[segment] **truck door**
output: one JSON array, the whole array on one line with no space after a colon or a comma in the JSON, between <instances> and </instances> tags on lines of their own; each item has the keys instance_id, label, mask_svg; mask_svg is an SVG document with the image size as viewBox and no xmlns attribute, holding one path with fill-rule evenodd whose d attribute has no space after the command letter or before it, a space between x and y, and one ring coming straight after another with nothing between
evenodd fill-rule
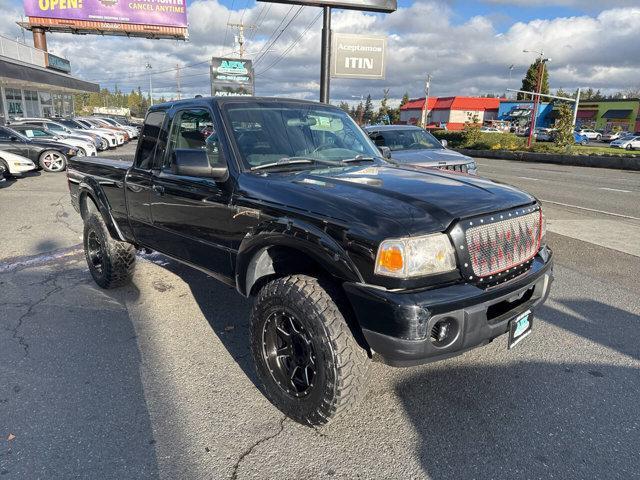
<instances>
[{"instance_id":1,"label":"truck door","mask_svg":"<svg viewBox=\"0 0 640 480\"><path fill-rule=\"evenodd\" d=\"M165 150L162 135L166 112L162 111L154 111L147 115L138 145L133 167L128 171L126 179L126 198L129 223L135 238L140 244L150 247L153 242L154 231L151 219L150 200L150 193L152 186L152 170L156 161L156 156L161 156Z\"/></svg>"},{"instance_id":2,"label":"truck door","mask_svg":"<svg viewBox=\"0 0 640 480\"><path fill-rule=\"evenodd\" d=\"M173 112L167 145L161 169L154 174L151 196L151 215L156 234L154 235L155 249L205 269L227 282L232 276L230 249L229 228L233 213L230 203L232 189L230 181L218 183L212 179L174 174L171 169L174 149L199 149L206 150L209 161L213 167L225 166L220 150L218 135L219 130L210 111L202 107L192 107Z\"/></svg>"}]
</instances>

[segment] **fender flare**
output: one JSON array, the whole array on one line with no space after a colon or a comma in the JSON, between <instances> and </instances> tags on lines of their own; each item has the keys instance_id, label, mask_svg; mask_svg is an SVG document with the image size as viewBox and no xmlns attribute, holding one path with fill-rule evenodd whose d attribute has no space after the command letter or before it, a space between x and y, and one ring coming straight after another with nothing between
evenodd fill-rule
<instances>
[{"instance_id":1,"label":"fender flare","mask_svg":"<svg viewBox=\"0 0 640 480\"><path fill-rule=\"evenodd\" d=\"M273 265L273 259L269 254L269 249L276 247L283 247L291 249L307 256L330 274L345 281L362 282L363 280L356 266L342 246L321 228L302 221L288 218L267 221L252 229L244 238L239 248L236 260L235 278L237 290L244 296L249 296L253 285L261 278L267 275L275 273Z\"/></svg>"},{"instance_id":2,"label":"fender flare","mask_svg":"<svg viewBox=\"0 0 640 480\"><path fill-rule=\"evenodd\" d=\"M112 237L121 241L126 241L120 229L111 214L108 200L104 192L97 181L90 177L85 177L80 183L78 187L78 204L83 221L87 209L83 209L83 204L87 198L91 199L98 209L104 220L108 230Z\"/></svg>"}]
</instances>

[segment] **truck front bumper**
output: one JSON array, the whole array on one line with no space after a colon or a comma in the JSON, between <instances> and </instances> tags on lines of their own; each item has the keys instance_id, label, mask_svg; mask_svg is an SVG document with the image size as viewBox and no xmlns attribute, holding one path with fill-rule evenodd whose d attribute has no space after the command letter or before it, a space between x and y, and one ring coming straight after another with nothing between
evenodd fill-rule
<instances>
[{"instance_id":1,"label":"truck front bumper","mask_svg":"<svg viewBox=\"0 0 640 480\"><path fill-rule=\"evenodd\" d=\"M383 362L393 366L410 366L448 358L490 342L495 338L508 332L510 320L522 313L535 308L546 300L553 280L552 251L543 246L527 272L510 281L491 288L481 288L472 284L459 284L415 292L390 291L366 284L346 283L344 287L369 347ZM438 322L446 322L451 329L447 340L443 342L433 341L432 332Z\"/></svg>"}]
</instances>

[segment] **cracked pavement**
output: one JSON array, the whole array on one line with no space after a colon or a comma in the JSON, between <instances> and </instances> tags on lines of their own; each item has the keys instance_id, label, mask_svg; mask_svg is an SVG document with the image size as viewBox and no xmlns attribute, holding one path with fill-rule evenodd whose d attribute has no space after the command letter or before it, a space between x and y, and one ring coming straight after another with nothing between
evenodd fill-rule
<instances>
[{"instance_id":1,"label":"cracked pavement","mask_svg":"<svg viewBox=\"0 0 640 480\"><path fill-rule=\"evenodd\" d=\"M43 175L17 181L0 192L0 479L66 478L134 479L455 479L466 478L527 479L640 478L640 403L640 343L637 334L640 323L640 263L639 258L559 235L549 235L556 252L556 280L550 302L536 314L533 334L515 349L507 352L505 339L451 360L406 370L373 364L368 396L349 417L316 431L285 418L258 390L249 352L247 321L250 305L230 288L158 254L139 255L133 285L110 291L99 290L89 275L79 243L80 220L67 201L64 176ZM25 199L47 208L24 207Z\"/></svg>"}]
</instances>

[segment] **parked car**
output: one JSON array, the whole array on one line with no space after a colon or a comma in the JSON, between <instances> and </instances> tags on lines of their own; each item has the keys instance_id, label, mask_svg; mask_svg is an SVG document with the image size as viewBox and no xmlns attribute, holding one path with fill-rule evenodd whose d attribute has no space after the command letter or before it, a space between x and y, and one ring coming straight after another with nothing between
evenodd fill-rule
<instances>
[{"instance_id":1,"label":"parked car","mask_svg":"<svg viewBox=\"0 0 640 480\"><path fill-rule=\"evenodd\" d=\"M260 383L271 402L292 419L307 425L321 425L352 408L368 385L366 373L372 357L399 367L446 359L504 336L509 349L531 334L532 314L547 298L553 278L552 253L546 244L542 207L534 197L515 188L478 177L385 162L371 140L343 110L329 105L297 100L249 97L194 98L150 107L133 163L88 157L70 159L68 181L72 204L84 220L83 240L89 272L100 287L111 288L129 283L133 275L137 247L155 250L204 271L255 300L249 322L251 350ZM162 138L170 138L164 149L155 149Z\"/></svg>"},{"instance_id":2,"label":"parked car","mask_svg":"<svg viewBox=\"0 0 640 480\"><path fill-rule=\"evenodd\" d=\"M495 127L488 126L484 126L480 128L480 131L484 133L504 133L504 131L499 129Z\"/></svg>"},{"instance_id":3,"label":"parked car","mask_svg":"<svg viewBox=\"0 0 640 480\"><path fill-rule=\"evenodd\" d=\"M67 127L61 123L49 118L23 118L19 120L12 122L10 126L29 124L27 125L37 126L50 131L61 137L69 137L86 142L92 143L96 149L101 145L101 140L95 136L82 131L77 131Z\"/></svg>"},{"instance_id":4,"label":"parked car","mask_svg":"<svg viewBox=\"0 0 640 480\"><path fill-rule=\"evenodd\" d=\"M87 129L98 132L100 134L109 134L115 136L115 145L110 143L110 148L114 148L120 146L124 144L124 135L120 132L113 131L112 129L101 128L79 117L76 117L72 120L82 125Z\"/></svg>"},{"instance_id":5,"label":"parked car","mask_svg":"<svg viewBox=\"0 0 640 480\"><path fill-rule=\"evenodd\" d=\"M117 132L123 135L123 143L127 143L130 139L128 134L126 130L122 128L114 126L107 122L96 117L83 117L82 120L90 123L97 127Z\"/></svg>"},{"instance_id":6,"label":"parked car","mask_svg":"<svg viewBox=\"0 0 640 480\"><path fill-rule=\"evenodd\" d=\"M77 151L74 147L55 141L35 139L29 139L18 132L8 127L4 127L0 126L0 152L5 151L19 155L27 158L35 164L37 168L41 168L48 172L60 172L66 169L68 159L76 155Z\"/></svg>"},{"instance_id":7,"label":"parked car","mask_svg":"<svg viewBox=\"0 0 640 480\"><path fill-rule=\"evenodd\" d=\"M537 128L534 132L534 137L535 137L537 141L543 141L548 142L553 141L553 134L554 130L550 128Z\"/></svg>"},{"instance_id":8,"label":"parked car","mask_svg":"<svg viewBox=\"0 0 640 480\"><path fill-rule=\"evenodd\" d=\"M617 132L612 132L604 133L602 136L602 141L605 142L609 142L623 138L628 135L630 135L630 133L625 131L615 131Z\"/></svg>"},{"instance_id":9,"label":"parked car","mask_svg":"<svg viewBox=\"0 0 640 480\"><path fill-rule=\"evenodd\" d=\"M30 159L20 155L15 154L5 150L0 150L0 169L2 170L0 173L0 179L8 178L9 177L22 174L36 169L36 165Z\"/></svg>"},{"instance_id":10,"label":"parked car","mask_svg":"<svg viewBox=\"0 0 640 480\"><path fill-rule=\"evenodd\" d=\"M411 165L457 171L473 174L477 174L477 165L474 159L448 149L430 133L420 127L403 125L378 125L364 127L365 132L377 147L387 147L390 151L389 161L404 165Z\"/></svg>"},{"instance_id":11,"label":"parked car","mask_svg":"<svg viewBox=\"0 0 640 480\"><path fill-rule=\"evenodd\" d=\"M592 129L585 128L581 128L576 130L576 133L587 138L588 142L589 140L593 140L600 141L602 138L602 133Z\"/></svg>"},{"instance_id":12,"label":"parked car","mask_svg":"<svg viewBox=\"0 0 640 480\"><path fill-rule=\"evenodd\" d=\"M576 131L574 131L574 140L576 144L584 145L588 145L589 144L589 140L587 136L581 134Z\"/></svg>"},{"instance_id":13,"label":"parked car","mask_svg":"<svg viewBox=\"0 0 640 480\"><path fill-rule=\"evenodd\" d=\"M640 136L634 135L629 135L614 141L610 142L610 147L616 148L620 148L628 150L633 150L640 147Z\"/></svg>"},{"instance_id":14,"label":"parked car","mask_svg":"<svg viewBox=\"0 0 640 480\"><path fill-rule=\"evenodd\" d=\"M38 139L51 140L66 144L76 148L78 152L77 156L97 156L97 151L94 144L83 140L78 139L78 137L72 136L65 137L57 134L54 132L40 127L28 124L12 124L11 128L27 137L26 138L40 140Z\"/></svg>"},{"instance_id":15,"label":"parked car","mask_svg":"<svg viewBox=\"0 0 640 480\"><path fill-rule=\"evenodd\" d=\"M106 131L100 131L96 129L92 129L73 119L60 119L60 123L69 128L75 131L79 131L99 138L101 143L98 149L102 151L117 147L117 139L114 133Z\"/></svg>"},{"instance_id":16,"label":"parked car","mask_svg":"<svg viewBox=\"0 0 640 480\"><path fill-rule=\"evenodd\" d=\"M89 118L80 118L78 117L73 120L81 123L89 128L94 128L100 131L104 131L109 132L115 135L117 142L117 146L121 146L125 144L126 140L126 134L125 132L115 128L108 125L106 126L101 123Z\"/></svg>"},{"instance_id":17,"label":"parked car","mask_svg":"<svg viewBox=\"0 0 640 480\"><path fill-rule=\"evenodd\" d=\"M117 128L124 129L132 140L138 137L138 129L134 127L126 125L121 124L114 119L106 117L97 117L98 119L103 121Z\"/></svg>"}]
</instances>

